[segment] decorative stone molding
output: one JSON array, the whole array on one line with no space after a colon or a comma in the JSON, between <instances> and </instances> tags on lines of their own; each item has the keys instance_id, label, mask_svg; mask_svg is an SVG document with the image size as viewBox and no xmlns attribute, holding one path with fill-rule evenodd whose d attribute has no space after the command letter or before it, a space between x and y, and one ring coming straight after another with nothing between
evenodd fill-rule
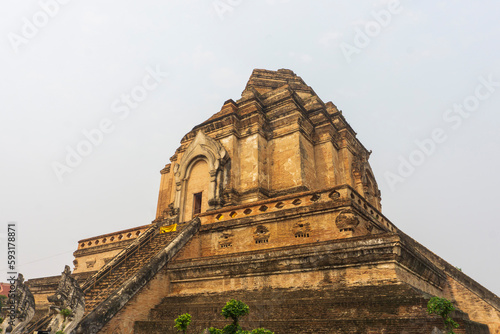
<instances>
[{"instance_id":1,"label":"decorative stone molding","mask_svg":"<svg viewBox=\"0 0 500 334\"><path fill-rule=\"evenodd\" d=\"M264 243L268 243L270 235L270 232L268 228L262 225L259 225L254 232L253 238L254 238L256 244Z\"/></svg>"},{"instance_id":2,"label":"decorative stone molding","mask_svg":"<svg viewBox=\"0 0 500 334\"><path fill-rule=\"evenodd\" d=\"M95 258L87 261L86 260L86 264L87 268L93 268L96 262L96 259Z\"/></svg>"},{"instance_id":3,"label":"decorative stone molding","mask_svg":"<svg viewBox=\"0 0 500 334\"><path fill-rule=\"evenodd\" d=\"M336 219L336 226L339 228L340 232L350 232L354 233L356 228L359 224L360 223L360 219L358 215L354 213L352 209L347 209L340 212Z\"/></svg>"},{"instance_id":4,"label":"decorative stone molding","mask_svg":"<svg viewBox=\"0 0 500 334\"><path fill-rule=\"evenodd\" d=\"M368 158L372 151L367 152L369 153L355 155L352 162L352 173L355 181L358 185L358 191L362 192L366 200L371 204L379 208L380 199L381 195L377 184L370 166L368 163Z\"/></svg>"},{"instance_id":5,"label":"decorative stone molding","mask_svg":"<svg viewBox=\"0 0 500 334\"><path fill-rule=\"evenodd\" d=\"M48 301L51 303L50 310L52 317L48 327L51 334L54 334L58 331L62 331L66 333L72 333L84 315L85 299L83 292L75 279L71 275L70 267L66 265L64 271L62 272L61 279L55 294L48 297ZM71 311L71 315L65 317L59 313L64 309Z\"/></svg>"},{"instance_id":6,"label":"decorative stone molding","mask_svg":"<svg viewBox=\"0 0 500 334\"><path fill-rule=\"evenodd\" d=\"M371 224L367 222L366 224L367 234L370 235L373 233L374 226Z\"/></svg>"},{"instance_id":7,"label":"decorative stone molding","mask_svg":"<svg viewBox=\"0 0 500 334\"><path fill-rule=\"evenodd\" d=\"M233 240L234 236L232 233L228 232L223 232L219 238L219 244L220 248L225 248L232 247Z\"/></svg>"},{"instance_id":8,"label":"decorative stone molding","mask_svg":"<svg viewBox=\"0 0 500 334\"><path fill-rule=\"evenodd\" d=\"M178 215L179 213L179 208L175 208L174 205L174 203L173 202L168 205L167 209L164 210L164 216L167 217L173 217Z\"/></svg>"},{"instance_id":9,"label":"decorative stone molding","mask_svg":"<svg viewBox=\"0 0 500 334\"><path fill-rule=\"evenodd\" d=\"M170 173L171 168L171 164L167 164L160 172L161 174L165 174Z\"/></svg>"},{"instance_id":10,"label":"decorative stone molding","mask_svg":"<svg viewBox=\"0 0 500 334\"><path fill-rule=\"evenodd\" d=\"M296 238L310 237L310 231L311 233L310 223L307 223L299 222L294 224L292 230L295 237Z\"/></svg>"},{"instance_id":11,"label":"decorative stone molding","mask_svg":"<svg viewBox=\"0 0 500 334\"><path fill-rule=\"evenodd\" d=\"M209 177L208 201L209 209L217 209L223 205L221 194L222 185L227 183L229 178L228 170L224 174L224 167L229 158L228 154L222 145L215 140L205 135L202 131L198 131L194 139L186 149L179 163L174 165L174 172L176 184L176 190L173 208L180 210L184 207L185 193L192 166L199 160L203 160L207 162L209 171L208 179ZM184 213L179 211L181 221L185 220Z\"/></svg>"}]
</instances>

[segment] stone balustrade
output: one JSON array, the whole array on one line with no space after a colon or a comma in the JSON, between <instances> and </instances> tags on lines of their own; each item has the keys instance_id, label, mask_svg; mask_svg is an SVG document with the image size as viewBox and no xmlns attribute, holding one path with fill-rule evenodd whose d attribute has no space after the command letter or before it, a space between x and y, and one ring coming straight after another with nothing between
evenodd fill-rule
<instances>
[{"instance_id":1,"label":"stone balustrade","mask_svg":"<svg viewBox=\"0 0 500 334\"><path fill-rule=\"evenodd\" d=\"M146 231L151 225L144 225L138 227L129 229L107 234L101 235L94 237L80 240L78 243L78 250L90 248L107 244L116 243L121 241L132 240L136 238Z\"/></svg>"},{"instance_id":2,"label":"stone balustrade","mask_svg":"<svg viewBox=\"0 0 500 334\"><path fill-rule=\"evenodd\" d=\"M316 191L312 191L292 194L241 205L237 206L227 207L202 213L199 215L202 225L254 216L266 213L274 212L292 208L311 206L314 203L322 203L331 201L351 203L361 212L392 232L396 232L397 228L377 209L373 206L363 197L352 188L346 185Z\"/></svg>"}]
</instances>

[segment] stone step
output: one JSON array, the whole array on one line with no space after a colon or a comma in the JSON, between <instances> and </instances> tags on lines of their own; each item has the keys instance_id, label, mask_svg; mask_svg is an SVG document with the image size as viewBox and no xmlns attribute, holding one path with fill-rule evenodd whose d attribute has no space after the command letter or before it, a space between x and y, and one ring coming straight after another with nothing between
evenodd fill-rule
<instances>
[{"instance_id":1,"label":"stone step","mask_svg":"<svg viewBox=\"0 0 500 334\"><path fill-rule=\"evenodd\" d=\"M88 314L101 302L107 298L111 293L122 285L127 279L133 275L152 257L168 245L176 236L180 231L166 235L158 234L151 239L147 244L139 248L125 260L121 263L105 276L97 282L95 286L85 293L86 305L85 313Z\"/></svg>"}]
</instances>

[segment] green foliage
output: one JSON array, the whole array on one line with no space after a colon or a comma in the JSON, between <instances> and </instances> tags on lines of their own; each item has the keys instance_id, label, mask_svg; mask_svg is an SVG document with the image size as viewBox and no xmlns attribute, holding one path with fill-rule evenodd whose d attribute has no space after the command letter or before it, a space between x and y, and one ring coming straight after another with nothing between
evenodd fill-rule
<instances>
[{"instance_id":1,"label":"green foliage","mask_svg":"<svg viewBox=\"0 0 500 334\"><path fill-rule=\"evenodd\" d=\"M263 328L257 328L259 329L255 329L250 332L252 334L273 334L275 333L271 331Z\"/></svg>"},{"instance_id":2,"label":"green foliage","mask_svg":"<svg viewBox=\"0 0 500 334\"><path fill-rule=\"evenodd\" d=\"M237 324L233 323L225 326L222 331L222 334L234 334L238 333L242 331L242 328Z\"/></svg>"},{"instance_id":3,"label":"green foliage","mask_svg":"<svg viewBox=\"0 0 500 334\"><path fill-rule=\"evenodd\" d=\"M7 304L6 303L6 302L8 298L4 295L0 295L0 309Z\"/></svg>"},{"instance_id":4,"label":"green foliage","mask_svg":"<svg viewBox=\"0 0 500 334\"><path fill-rule=\"evenodd\" d=\"M239 324L239 319L244 316L249 314L249 308L246 304L241 301L232 299L226 303L222 310L222 314L226 319L231 318L233 321L233 323L225 326L223 329L218 329L211 326L208 330L210 334L275 334L270 331L263 328L253 329L255 330L249 331L243 330Z\"/></svg>"},{"instance_id":5,"label":"green foliage","mask_svg":"<svg viewBox=\"0 0 500 334\"><path fill-rule=\"evenodd\" d=\"M435 314L442 317L443 321L445 328L444 328L447 334L455 334L454 329L459 327L459 324L454 321L449 315L455 308L451 302L444 298L434 297L429 300L427 307L427 312L430 314Z\"/></svg>"},{"instance_id":6,"label":"green foliage","mask_svg":"<svg viewBox=\"0 0 500 334\"><path fill-rule=\"evenodd\" d=\"M233 325L235 325L235 329L240 326L238 325L239 321L239 318L243 317L249 313L249 309L248 305L247 305L241 301L233 299L229 301L228 301L222 310L222 314L226 319L230 317L233 321Z\"/></svg>"},{"instance_id":7,"label":"green foliage","mask_svg":"<svg viewBox=\"0 0 500 334\"><path fill-rule=\"evenodd\" d=\"M191 321L191 315L188 313L186 313L179 316L175 319L175 323L174 327L179 331L181 331L184 333L186 333L188 327Z\"/></svg>"},{"instance_id":8,"label":"green foliage","mask_svg":"<svg viewBox=\"0 0 500 334\"><path fill-rule=\"evenodd\" d=\"M65 319L70 316L72 315L72 314L71 310L64 308L62 309L61 309L59 313L62 315L63 315L64 319Z\"/></svg>"},{"instance_id":9,"label":"green foliage","mask_svg":"<svg viewBox=\"0 0 500 334\"><path fill-rule=\"evenodd\" d=\"M62 331L57 331L56 334L66 334Z\"/></svg>"}]
</instances>

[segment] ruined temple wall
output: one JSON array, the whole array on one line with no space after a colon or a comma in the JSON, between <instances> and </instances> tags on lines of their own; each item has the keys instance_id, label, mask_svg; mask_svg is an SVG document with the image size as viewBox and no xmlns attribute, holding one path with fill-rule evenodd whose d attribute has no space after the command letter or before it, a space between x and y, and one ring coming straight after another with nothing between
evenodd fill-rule
<instances>
[{"instance_id":1,"label":"ruined temple wall","mask_svg":"<svg viewBox=\"0 0 500 334\"><path fill-rule=\"evenodd\" d=\"M260 186L259 169L260 165L259 158L260 157L259 150L259 143L261 140L261 134L256 133L240 139L239 144L239 149L240 155L238 156L232 157L232 160L240 160L239 183L240 187L236 189L241 195L241 202L243 203L259 199L256 193Z\"/></svg>"},{"instance_id":2,"label":"ruined temple wall","mask_svg":"<svg viewBox=\"0 0 500 334\"><path fill-rule=\"evenodd\" d=\"M270 170L271 176L271 191L276 192L283 191L287 189L297 188L303 186L300 150L300 136L299 132L292 132L290 134L273 139L269 146L269 155L268 159L271 160L271 166Z\"/></svg>"},{"instance_id":3,"label":"ruined temple wall","mask_svg":"<svg viewBox=\"0 0 500 334\"><path fill-rule=\"evenodd\" d=\"M321 187L321 185L336 184L336 168L337 165L335 161L338 160L336 150L331 142L324 142L314 146L314 152L316 171L316 180L317 184Z\"/></svg>"},{"instance_id":4,"label":"ruined temple wall","mask_svg":"<svg viewBox=\"0 0 500 334\"><path fill-rule=\"evenodd\" d=\"M229 268L225 268L227 272L223 273L219 270L217 275L209 276L202 279L179 279L174 275L170 277L171 281L171 289L168 296L176 296L230 292L233 291L254 291L266 289L309 289L316 290L336 288L340 288L343 286L349 286L380 285L397 283L397 277L394 264L381 264L377 266L372 265L337 269L333 268L321 270L301 271L292 272L284 271L267 272L255 275L246 275L242 267L254 264L250 263L236 265L230 270L232 274L229 274Z\"/></svg>"},{"instance_id":5,"label":"ruined temple wall","mask_svg":"<svg viewBox=\"0 0 500 334\"><path fill-rule=\"evenodd\" d=\"M411 261L397 260L400 249L399 239L395 235L388 234L379 236L370 236L355 238L348 238L327 242L319 242L269 249L263 249L237 253L219 254L205 257L189 258L189 254L180 254L172 260L168 267L171 286L170 295L219 293L225 291L260 290L268 288L277 289L309 289L316 290L360 286L367 286L406 283L423 291L437 292L442 290L443 275L438 273L433 275L427 274L432 268L421 265L422 260L410 255ZM192 251L200 243L202 237L190 245Z\"/></svg>"},{"instance_id":6,"label":"ruined temple wall","mask_svg":"<svg viewBox=\"0 0 500 334\"><path fill-rule=\"evenodd\" d=\"M420 244L410 237L400 232L404 242L421 254L442 271L446 276L446 287L440 293L436 293L435 295L446 298L454 302L459 309L469 314L471 320L488 324L491 334L500 334L500 298L479 284L459 270Z\"/></svg>"},{"instance_id":7,"label":"ruined temple wall","mask_svg":"<svg viewBox=\"0 0 500 334\"><path fill-rule=\"evenodd\" d=\"M500 309L494 307L480 296L464 283L457 280L450 276L448 278L449 290L444 293L444 297L449 299L455 302L459 309L468 313L471 319L477 322L488 324L491 334L500 334Z\"/></svg>"},{"instance_id":8,"label":"ruined temple wall","mask_svg":"<svg viewBox=\"0 0 500 334\"><path fill-rule=\"evenodd\" d=\"M98 333L105 334L134 334L134 321L148 320L150 309L155 305L159 304L164 297L168 295L169 287L169 281L166 275L166 270L164 269L159 272L135 295L130 299L127 303ZM174 319L165 319L172 323L171 325L173 328Z\"/></svg>"},{"instance_id":9,"label":"ruined temple wall","mask_svg":"<svg viewBox=\"0 0 500 334\"><path fill-rule=\"evenodd\" d=\"M78 266L75 266L74 272L77 273L89 272L98 270L101 268L126 247L130 243L124 243L120 248L116 248L108 250L102 249L93 253L86 255L80 255L76 257L74 262L78 260Z\"/></svg>"},{"instance_id":10,"label":"ruined temple wall","mask_svg":"<svg viewBox=\"0 0 500 334\"><path fill-rule=\"evenodd\" d=\"M75 258L73 262L74 266L74 273L77 274L96 271L102 267L132 242L136 238L147 230L150 225L143 225L134 228L128 229L80 240L78 243L78 248L73 254Z\"/></svg>"},{"instance_id":11,"label":"ruined temple wall","mask_svg":"<svg viewBox=\"0 0 500 334\"><path fill-rule=\"evenodd\" d=\"M239 293L238 298L244 300L254 292L266 289L278 289L273 298L280 303L292 303L292 300L283 301L279 299L279 289L285 289L282 298L288 298L287 294L295 290L305 291L309 290L320 291L326 289L341 289L345 287L372 285L383 285L397 283L397 277L395 273L396 264L388 262L375 265L343 266L339 268L316 268L312 270L291 270L286 266L282 271L271 268L261 267L260 274L248 273L248 266L254 268L264 259L246 257L215 260L211 259L167 265L132 298L99 332L109 334L134 334L134 323L151 320L151 309L155 306L161 304L164 297L187 296L193 295L208 296L212 293L219 295L226 295L228 299L235 293ZM165 323L166 327L171 328L174 318L182 312L178 309L178 314L166 317L154 318ZM278 252L270 252L266 257L274 258L283 255ZM188 276L182 276L179 272L180 267L184 267ZM203 268L204 272L201 277L197 276L199 268ZM290 314L284 315L283 320L295 316ZM189 309L197 305L184 305ZM288 261L282 258L284 264ZM218 307L216 313L221 312ZM194 319L198 321L203 319Z\"/></svg>"},{"instance_id":12,"label":"ruined temple wall","mask_svg":"<svg viewBox=\"0 0 500 334\"><path fill-rule=\"evenodd\" d=\"M266 193L268 193L270 189L270 181L269 160L273 160L272 156L269 155L268 148L268 140L261 135L257 139L258 159L258 177L259 187L265 190ZM267 194L265 197L268 198Z\"/></svg>"},{"instance_id":13,"label":"ruined temple wall","mask_svg":"<svg viewBox=\"0 0 500 334\"><path fill-rule=\"evenodd\" d=\"M349 236L359 236L369 234L363 219L354 233L340 231L334 223L342 208L313 214L303 211L291 209L286 212L282 211L268 214L266 218L263 214L256 219L248 218L236 219L212 226L208 225L203 227L201 232L191 240L175 258L175 260L191 259L221 255L228 255L273 248L314 243L345 238ZM286 219L282 217L288 215Z\"/></svg>"},{"instance_id":14,"label":"ruined temple wall","mask_svg":"<svg viewBox=\"0 0 500 334\"><path fill-rule=\"evenodd\" d=\"M230 159L229 184L224 185L224 188L228 190L235 191L240 188L241 180L241 159L236 158L240 156L240 149L241 151L240 143L238 139L235 135L231 135L220 139L220 142L227 151Z\"/></svg>"},{"instance_id":15,"label":"ruined temple wall","mask_svg":"<svg viewBox=\"0 0 500 334\"><path fill-rule=\"evenodd\" d=\"M161 171L161 175L159 192L157 208L156 217L157 218L162 215L163 210L165 210L167 206L171 201L172 195L172 177L173 173L171 173L171 164L167 164L165 168Z\"/></svg>"}]
</instances>

